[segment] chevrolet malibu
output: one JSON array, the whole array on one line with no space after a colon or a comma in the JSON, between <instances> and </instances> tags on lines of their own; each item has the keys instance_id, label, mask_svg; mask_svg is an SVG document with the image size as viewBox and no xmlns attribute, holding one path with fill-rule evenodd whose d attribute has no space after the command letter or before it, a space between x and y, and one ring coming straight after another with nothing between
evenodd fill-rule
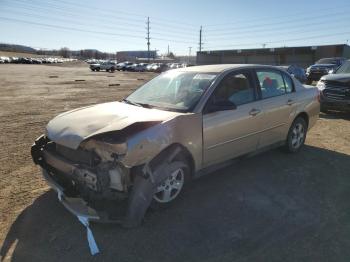
<instances>
[{"instance_id":1,"label":"chevrolet malibu","mask_svg":"<svg viewBox=\"0 0 350 262\"><path fill-rule=\"evenodd\" d=\"M48 123L45 134L39 137L32 146L31 151L34 163L41 166L44 177L52 188L58 192L58 198L67 209L75 215L82 216L91 221L112 221L121 223L125 228L139 225L149 207L160 208L168 206L180 198L192 179L224 166L239 156L247 156L275 146L283 146L287 152L296 153L303 147L307 132L315 123L318 117L320 106L318 89L310 86L304 86L286 72L275 67L256 65L209 65L184 68L169 71L156 77L119 102L112 102L85 107L60 114Z\"/></svg>"}]
</instances>

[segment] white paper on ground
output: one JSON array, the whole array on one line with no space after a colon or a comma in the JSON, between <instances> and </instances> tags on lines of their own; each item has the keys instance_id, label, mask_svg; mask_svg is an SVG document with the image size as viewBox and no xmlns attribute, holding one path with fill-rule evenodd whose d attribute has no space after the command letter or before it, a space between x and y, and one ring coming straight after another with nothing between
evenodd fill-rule
<instances>
[{"instance_id":1,"label":"white paper on ground","mask_svg":"<svg viewBox=\"0 0 350 262\"><path fill-rule=\"evenodd\" d=\"M64 194L60 191L58 191L58 199L61 203L62 201L62 194Z\"/></svg>"},{"instance_id":2,"label":"white paper on ground","mask_svg":"<svg viewBox=\"0 0 350 262\"><path fill-rule=\"evenodd\" d=\"M89 222L88 218L81 216L77 216L80 222L86 227L87 231L87 237L90 250L91 254L91 255L95 255L99 253L99 250L95 240L92 232L89 226Z\"/></svg>"}]
</instances>

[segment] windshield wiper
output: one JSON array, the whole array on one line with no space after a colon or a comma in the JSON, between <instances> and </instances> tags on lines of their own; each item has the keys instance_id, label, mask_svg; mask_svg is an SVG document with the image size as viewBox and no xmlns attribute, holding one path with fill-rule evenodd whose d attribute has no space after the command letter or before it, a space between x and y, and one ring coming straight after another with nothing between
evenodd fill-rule
<instances>
[{"instance_id":1,"label":"windshield wiper","mask_svg":"<svg viewBox=\"0 0 350 262\"><path fill-rule=\"evenodd\" d=\"M124 99L121 101L131 105L142 107L142 105L138 103L130 101L131 100Z\"/></svg>"},{"instance_id":2,"label":"windshield wiper","mask_svg":"<svg viewBox=\"0 0 350 262\"><path fill-rule=\"evenodd\" d=\"M149 104L143 103L139 103L135 102L125 99L122 100L122 101L129 104L141 107L148 108L152 108L155 107Z\"/></svg>"}]
</instances>

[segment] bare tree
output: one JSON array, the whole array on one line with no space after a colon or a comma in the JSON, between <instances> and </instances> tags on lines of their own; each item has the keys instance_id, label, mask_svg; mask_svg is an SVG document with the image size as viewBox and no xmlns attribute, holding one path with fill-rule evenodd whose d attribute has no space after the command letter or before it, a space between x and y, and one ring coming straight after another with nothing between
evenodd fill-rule
<instances>
[{"instance_id":1,"label":"bare tree","mask_svg":"<svg viewBox=\"0 0 350 262\"><path fill-rule=\"evenodd\" d=\"M65 47L61 48L59 51L59 55L63 57L64 58L69 58L70 56L70 52L69 48Z\"/></svg>"}]
</instances>

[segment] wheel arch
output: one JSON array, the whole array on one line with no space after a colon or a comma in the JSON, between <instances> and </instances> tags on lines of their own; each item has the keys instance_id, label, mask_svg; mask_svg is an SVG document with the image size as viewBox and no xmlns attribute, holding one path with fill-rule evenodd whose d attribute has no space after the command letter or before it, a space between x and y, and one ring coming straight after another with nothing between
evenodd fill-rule
<instances>
[{"instance_id":1,"label":"wheel arch","mask_svg":"<svg viewBox=\"0 0 350 262\"><path fill-rule=\"evenodd\" d=\"M150 167L152 168L156 166L164 161L169 161L169 157L171 162L172 159L185 160L189 163L191 177L193 176L195 168L195 162L193 157L189 150L186 147L179 143L173 143L165 148L156 155L149 163Z\"/></svg>"},{"instance_id":2,"label":"wheel arch","mask_svg":"<svg viewBox=\"0 0 350 262\"><path fill-rule=\"evenodd\" d=\"M308 129L309 123L309 116L304 110L303 112L299 112L294 119L293 123L297 118L301 117L299 118L301 118L306 122L307 126Z\"/></svg>"}]
</instances>

